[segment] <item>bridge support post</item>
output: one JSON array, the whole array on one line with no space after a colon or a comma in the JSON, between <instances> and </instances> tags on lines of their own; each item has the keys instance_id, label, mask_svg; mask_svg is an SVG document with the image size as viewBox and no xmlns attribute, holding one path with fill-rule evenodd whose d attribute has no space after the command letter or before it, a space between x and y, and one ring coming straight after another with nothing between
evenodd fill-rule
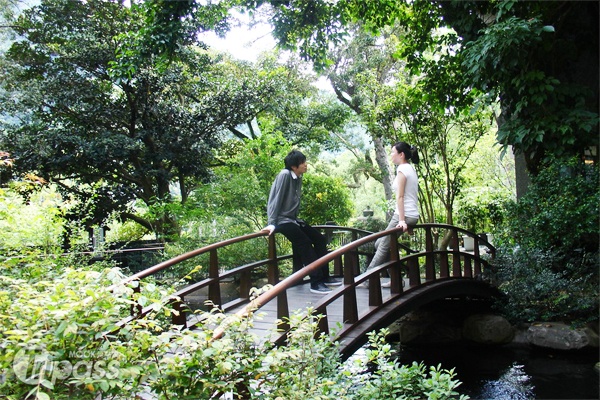
<instances>
[{"instance_id":1,"label":"bridge support post","mask_svg":"<svg viewBox=\"0 0 600 400\"><path fill-rule=\"evenodd\" d=\"M184 327L182 328L187 328L187 314L185 310L186 306L182 297L173 303L173 308L175 312L173 313L172 318L172 325L180 325Z\"/></svg>"},{"instance_id":2,"label":"bridge support post","mask_svg":"<svg viewBox=\"0 0 600 400\"><path fill-rule=\"evenodd\" d=\"M345 292L343 296L343 321L346 323L355 323L358 319L358 310L356 292L356 288L355 286L350 290ZM346 265L343 271L344 275L344 285L352 285L354 282L354 265L358 264L358 258L359 256L357 252L351 252L343 257Z\"/></svg>"},{"instance_id":3,"label":"bridge support post","mask_svg":"<svg viewBox=\"0 0 600 400\"><path fill-rule=\"evenodd\" d=\"M276 246L275 235L268 235L268 257L269 261L267 265L267 275L268 283L274 285L279 282L279 271L278 267Z\"/></svg>"},{"instance_id":4,"label":"bridge support post","mask_svg":"<svg viewBox=\"0 0 600 400\"><path fill-rule=\"evenodd\" d=\"M390 292L393 294L401 293L403 291L402 282L402 277L401 270L402 264L398 262L399 258L398 243L398 237L396 233L392 233L390 240L390 260L395 263L393 265L389 270L390 280Z\"/></svg>"},{"instance_id":5,"label":"bridge support post","mask_svg":"<svg viewBox=\"0 0 600 400\"><path fill-rule=\"evenodd\" d=\"M130 314L131 316L140 315L142 312L142 307L133 297L134 302L132 304L130 308ZM141 283L139 279L137 279L131 282L131 284L135 298L135 294L140 294L141 292L141 286L140 288Z\"/></svg>"},{"instance_id":6,"label":"bridge support post","mask_svg":"<svg viewBox=\"0 0 600 400\"><path fill-rule=\"evenodd\" d=\"M214 250L210 250L209 273L209 277L213 281L209 284L208 295L208 299L216 306L222 307L220 288L220 282L218 260L217 249L212 249Z\"/></svg>"},{"instance_id":7,"label":"bridge support post","mask_svg":"<svg viewBox=\"0 0 600 400\"><path fill-rule=\"evenodd\" d=\"M415 287L420 285L421 283L419 265L418 258L409 258L407 261L408 272L409 284L410 287Z\"/></svg>"},{"instance_id":8,"label":"bridge support post","mask_svg":"<svg viewBox=\"0 0 600 400\"><path fill-rule=\"evenodd\" d=\"M435 281L435 264L434 259L435 255L434 250L434 246L432 232L432 227L426 227L425 230L426 250L425 263L425 281Z\"/></svg>"}]
</instances>

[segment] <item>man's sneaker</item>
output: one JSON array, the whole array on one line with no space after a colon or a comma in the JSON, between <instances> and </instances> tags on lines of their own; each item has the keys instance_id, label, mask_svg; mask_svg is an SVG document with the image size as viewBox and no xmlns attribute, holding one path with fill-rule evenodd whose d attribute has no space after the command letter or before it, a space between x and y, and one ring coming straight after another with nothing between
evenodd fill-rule
<instances>
[{"instance_id":1,"label":"man's sneaker","mask_svg":"<svg viewBox=\"0 0 600 400\"><path fill-rule=\"evenodd\" d=\"M324 281L325 284L329 286L338 286L342 285L342 281L336 278L332 277L327 277Z\"/></svg>"},{"instance_id":2,"label":"man's sneaker","mask_svg":"<svg viewBox=\"0 0 600 400\"><path fill-rule=\"evenodd\" d=\"M323 283L319 283L315 285L311 285L310 291L313 293L318 294L327 294L332 292L332 289L331 289L324 284Z\"/></svg>"}]
</instances>

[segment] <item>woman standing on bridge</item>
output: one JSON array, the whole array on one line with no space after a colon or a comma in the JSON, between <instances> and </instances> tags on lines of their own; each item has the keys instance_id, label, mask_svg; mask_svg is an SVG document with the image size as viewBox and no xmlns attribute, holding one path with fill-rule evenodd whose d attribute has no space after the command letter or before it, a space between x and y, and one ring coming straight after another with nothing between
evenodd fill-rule
<instances>
[{"instance_id":1,"label":"woman standing on bridge","mask_svg":"<svg viewBox=\"0 0 600 400\"><path fill-rule=\"evenodd\" d=\"M394 213L386 229L401 228L403 232L409 231L409 227L416 225L419 219L418 198L418 178L415 169L411 163L417 164L419 160L418 152L415 146L411 146L404 142L398 142L392 146L391 153L391 159L393 164L397 166L395 178L392 187L396 195L396 205ZM367 269L368 270L384 263L389 258L390 236L386 236L377 240L375 244L376 250L375 254ZM381 285L389 288L389 283Z\"/></svg>"}]
</instances>

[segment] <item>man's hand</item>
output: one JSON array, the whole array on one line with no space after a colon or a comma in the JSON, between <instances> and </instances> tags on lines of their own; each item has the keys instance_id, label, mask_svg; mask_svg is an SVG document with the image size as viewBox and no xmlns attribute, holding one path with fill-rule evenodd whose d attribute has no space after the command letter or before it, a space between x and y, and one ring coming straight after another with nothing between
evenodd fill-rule
<instances>
[{"instance_id":1,"label":"man's hand","mask_svg":"<svg viewBox=\"0 0 600 400\"><path fill-rule=\"evenodd\" d=\"M268 226L262 229L261 228L261 232L268 232L270 236L274 231L275 230L275 226L273 225L268 225Z\"/></svg>"}]
</instances>

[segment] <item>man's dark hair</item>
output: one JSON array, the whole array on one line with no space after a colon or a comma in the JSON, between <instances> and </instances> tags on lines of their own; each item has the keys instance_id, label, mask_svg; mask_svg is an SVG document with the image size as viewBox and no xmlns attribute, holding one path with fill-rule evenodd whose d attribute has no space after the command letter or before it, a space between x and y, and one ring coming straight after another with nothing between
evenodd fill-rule
<instances>
[{"instance_id":1,"label":"man's dark hair","mask_svg":"<svg viewBox=\"0 0 600 400\"><path fill-rule=\"evenodd\" d=\"M297 167L305 162L306 162L306 156L301 152L297 150L293 150L288 153L284 160L285 168L289 170L293 167Z\"/></svg>"}]
</instances>

